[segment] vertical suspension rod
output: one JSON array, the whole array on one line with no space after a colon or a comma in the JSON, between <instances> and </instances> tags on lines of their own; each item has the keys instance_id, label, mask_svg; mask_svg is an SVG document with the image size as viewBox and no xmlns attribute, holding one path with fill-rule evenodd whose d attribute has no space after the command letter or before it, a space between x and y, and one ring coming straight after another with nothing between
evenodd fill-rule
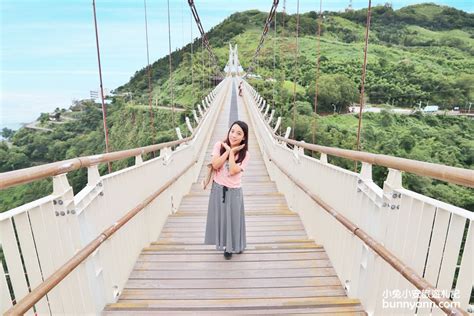
<instances>
[{"instance_id":1,"label":"vertical suspension rod","mask_svg":"<svg viewBox=\"0 0 474 316\"><path fill-rule=\"evenodd\" d=\"M104 99L103 84L101 66L100 50L99 43L99 39L97 22L96 11L95 0L93 0L92 4L93 6L94 22L95 28L96 44L98 61L99 77L100 81L101 99L102 106L103 122L106 149L106 153L109 153L109 141L107 123L107 112ZM111 162L108 162L108 172L111 173Z\"/></svg>"}]
</instances>

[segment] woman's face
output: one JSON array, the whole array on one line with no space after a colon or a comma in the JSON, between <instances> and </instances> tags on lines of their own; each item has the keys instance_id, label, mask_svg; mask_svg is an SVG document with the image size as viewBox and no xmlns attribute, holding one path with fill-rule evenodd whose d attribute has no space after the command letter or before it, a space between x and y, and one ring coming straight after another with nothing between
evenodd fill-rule
<instances>
[{"instance_id":1,"label":"woman's face","mask_svg":"<svg viewBox=\"0 0 474 316\"><path fill-rule=\"evenodd\" d=\"M238 124L234 124L231 129L228 136L231 146L240 145L240 144L244 138L244 132L240 126Z\"/></svg>"}]
</instances>

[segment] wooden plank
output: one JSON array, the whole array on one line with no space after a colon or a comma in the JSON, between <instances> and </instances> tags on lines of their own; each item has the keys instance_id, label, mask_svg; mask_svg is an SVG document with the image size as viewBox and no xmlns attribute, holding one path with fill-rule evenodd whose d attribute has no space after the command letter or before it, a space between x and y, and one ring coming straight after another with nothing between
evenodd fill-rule
<instances>
[{"instance_id":1,"label":"wooden plank","mask_svg":"<svg viewBox=\"0 0 474 316\"><path fill-rule=\"evenodd\" d=\"M287 214L283 215L278 215L254 217L246 217L246 223L266 223L271 222L276 225L278 221L279 222L283 222L285 224L301 223L300 217L296 214L292 214L288 215ZM169 215L167 220L167 224L174 223L180 223L195 222L206 223L206 216L199 217L193 216L185 217L187 216L174 216L179 213Z\"/></svg>"},{"instance_id":2,"label":"wooden plank","mask_svg":"<svg viewBox=\"0 0 474 316\"><path fill-rule=\"evenodd\" d=\"M218 289L207 289L204 291L201 289L124 289L121 296L121 300L162 300L179 298L181 300L198 299L207 300L211 299L216 300L220 300L240 298L256 299L267 298L285 298L318 297L330 297L345 296L345 293L341 286L328 286L322 287L286 287L268 288L262 289L258 288Z\"/></svg>"},{"instance_id":3,"label":"wooden plank","mask_svg":"<svg viewBox=\"0 0 474 316\"><path fill-rule=\"evenodd\" d=\"M247 244L246 252L250 250L260 251L265 250L277 250L282 249L286 250L290 249L291 250L300 249L304 250L309 249L321 249L322 246L312 243L266 243L268 244L262 243L264 244ZM155 251L159 250L176 251L192 251L211 250L216 251L216 250L214 245L192 244L153 244L149 247L145 248L144 251Z\"/></svg>"},{"instance_id":4,"label":"wooden plank","mask_svg":"<svg viewBox=\"0 0 474 316\"><path fill-rule=\"evenodd\" d=\"M257 288L280 287L292 287L297 286L301 287L336 286L341 286L339 279L333 275L328 277L296 278L264 278L242 279L235 279L230 282L226 279L192 279L188 280L178 279L153 280L131 279L127 282L125 288L132 289L188 289L196 288L196 289L219 288Z\"/></svg>"},{"instance_id":5,"label":"wooden plank","mask_svg":"<svg viewBox=\"0 0 474 316\"><path fill-rule=\"evenodd\" d=\"M8 309L12 306L12 302L9 291L8 285L7 285L5 272L3 266L3 261L0 261L0 294L1 292L0 299L0 313L2 314Z\"/></svg>"},{"instance_id":6,"label":"wooden plank","mask_svg":"<svg viewBox=\"0 0 474 316\"><path fill-rule=\"evenodd\" d=\"M280 307L285 308L291 307L293 308L301 306L312 307L316 307L320 306L324 307L335 306L341 307L346 306L352 306L360 304L360 301L356 299L350 299L343 297L309 297L307 298L276 298L254 299L244 299L206 300L130 300L108 305L107 308L109 310L117 308L128 308L128 310L149 308L150 309L176 309L181 310L201 308L259 308L265 308L270 306L274 308ZM181 305L178 308L177 304Z\"/></svg>"},{"instance_id":7,"label":"wooden plank","mask_svg":"<svg viewBox=\"0 0 474 316\"><path fill-rule=\"evenodd\" d=\"M275 309L271 308L257 309L234 309L233 310L227 309L225 311L225 315L246 315L250 314L255 315L272 315L283 314L287 315L304 314L322 314L334 316L344 315L345 316L358 316L367 315L361 306L354 305L352 306L343 306L317 307L317 308L302 306L298 308L283 308ZM156 309L152 310L133 310L133 316L154 315L189 315L189 313L196 313L200 311L193 310L183 311L163 310ZM105 316L122 315L130 315L130 311L122 310L116 308L113 310L106 310L101 314ZM201 312L206 315L217 315L221 316L224 312L221 310L214 311L209 309Z\"/></svg>"},{"instance_id":8,"label":"wooden plank","mask_svg":"<svg viewBox=\"0 0 474 316\"><path fill-rule=\"evenodd\" d=\"M278 261L285 260L283 261L296 260L328 260L327 254L325 252L301 253L268 253L258 254L243 252L245 253L233 256L232 262L240 261L238 262L255 261L261 262L264 261ZM196 254L188 254L184 253L178 254L168 255L152 253L142 253L139 257L137 261L158 262L212 262L221 261L223 253L215 251L214 253L202 254L194 255Z\"/></svg>"},{"instance_id":9,"label":"wooden plank","mask_svg":"<svg viewBox=\"0 0 474 316\"><path fill-rule=\"evenodd\" d=\"M464 247L458 280L456 286L457 293L459 294L459 299L455 300L461 303L461 308L466 310L469 305L470 297L473 285L474 275L474 268L473 270L474 262L474 247L473 224L474 222L471 220L469 224L466 240Z\"/></svg>"},{"instance_id":10,"label":"wooden plank","mask_svg":"<svg viewBox=\"0 0 474 316\"><path fill-rule=\"evenodd\" d=\"M306 231L302 225L298 225L286 226L288 225L280 226L276 225L272 226L247 226L246 224L246 229L247 233L252 232L258 232L267 231L271 232L282 231ZM185 227L181 226L173 227L166 226L162 229L162 233L169 233L192 232L205 232L205 225L199 225L201 226Z\"/></svg>"},{"instance_id":11,"label":"wooden plank","mask_svg":"<svg viewBox=\"0 0 474 316\"><path fill-rule=\"evenodd\" d=\"M332 276L336 276L336 273L332 267L328 267L326 268L303 268L281 269L261 269L245 270L245 274L242 270L186 270L182 271L176 270L133 270L130 275L130 279L222 279L220 278L229 279L268 278L283 277L311 277Z\"/></svg>"},{"instance_id":12,"label":"wooden plank","mask_svg":"<svg viewBox=\"0 0 474 316\"><path fill-rule=\"evenodd\" d=\"M15 224L20 245L23 253L28 254L37 254L37 252L31 226L30 225L28 211L15 216ZM30 255L26 256L23 256L23 259L30 287L33 289L40 285L44 280L41 270L39 259L36 255ZM50 313L49 305L45 296L35 304L36 313ZM29 212L39 211L34 209Z\"/></svg>"},{"instance_id":13,"label":"wooden plank","mask_svg":"<svg viewBox=\"0 0 474 316\"><path fill-rule=\"evenodd\" d=\"M21 261L20 252L17 245L17 239L15 236L12 219L8 218L0 222L0 229L1 233L0 238L0 243L2 246L5 258L6 265L8 270L13 289L15 299L18 300L26 296L29 292L25 274L23 270L23 265Z\"/></svg>"},{"instance_id":14,"label":"wooden plank","mask_svg":"<svg viewBox=\"0 0 474 316\"><path fill-rule=\"evenodd\" d=\"M314 242L310 240L303 239L299 236L291 237L293 236L284 236L278 237L280 236L270 237L251 237L251 236L247 238L247 244L256 243L270 243L274 242L279 243L286 243L309 242ZM162 238L154 244L180 244L184 243L191 244L202 244L205 240L202 238L196 238L176 237L171 238Z\"/></svg>"},{"instance_id":15,"label":"wooden plank","mask_svg":"<svg viewBox=\"0 0 474 316\"><path fill-rule=\"evenodd\" d=\"M161 262L158 264L154 263L156 262L142 261L135 262L134 270L180 270L182 271L187 270L208 269L216 271L219 270L236 270L259 269L282 269L303 268L312 268L331 267L331 262L328 260L299 260L277 261L268 261L264 262L252 261L240 261L236 260L230 261L227 260L221 255L221 261L201 262Z\"/></svg>"},{"instance_id":16,"label":"wooden plank","mask_svg":"<svg viewBox=\"0 0 474 316\"><path fill-rule=\"evenodd\" d=\"M288 230L286 231L277 231L273 232L269 231L247 231L246 234L247 238L252 237L259 237L280 236L278 237L287 236L292 236L307 237L305 230L293 231ZM202 231L203 232L162 232L160 235L160 239L163 238L204 238L206 232Z\"/></svg>"},{"instance_id":17,"label":"wooden plank","mask_svg":"<svg viewBox=\"0 0 474 316\"><path fill-rule=\"evenodd\" d=\"M203 245L210 190L202 190L199 182L206 174L205 165L209 162L213 144L227 132L229 108L224 106L206 151L204 163L198 177L198 182L192 185L189 194L183 197L177 212L169 216L161 232L160 238L142 250L128 281L117 303L108 305L103 314L124 313L138 315L142 313L176 315L187 313L211 315L227 313L244 314L315 314L350 315L365 314L359 300L348 299L323 247L307 237L306 232L298 214L289 209L285 198L270 179L254 133L250 128L249 142L252 159L243 177L242 183L245 205L247 246L243 254L235 254L230 261L224 259L221 251L217 251L214 245Z\"/></svg>"}]
</instances>

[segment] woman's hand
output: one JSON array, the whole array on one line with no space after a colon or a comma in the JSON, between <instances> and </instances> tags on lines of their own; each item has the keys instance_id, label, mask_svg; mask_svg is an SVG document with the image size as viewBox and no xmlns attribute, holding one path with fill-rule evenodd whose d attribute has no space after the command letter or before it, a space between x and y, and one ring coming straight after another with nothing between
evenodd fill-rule
<instances>
[{"instance_id":1,"label":"woman's hand","mask_svg":"<svg viewBox=\"0 0 474 316\"><path fill-rule=\"evenodd\" d=\"M226 143L225 142L221 142L222 146L224 147L226 151L230 151L231 150L230 146Z\"/></svg>"},{"instance_id":2,"label":"woman's hand","mask_svg":"<svg viewBox=\"0 0 474 316\"><path fill-rule=\"evenodd\" d=\"M234 154L236 153L245 147L245 144L238 146L231 149L231 150Z\"/></svg>"}]
</instances>

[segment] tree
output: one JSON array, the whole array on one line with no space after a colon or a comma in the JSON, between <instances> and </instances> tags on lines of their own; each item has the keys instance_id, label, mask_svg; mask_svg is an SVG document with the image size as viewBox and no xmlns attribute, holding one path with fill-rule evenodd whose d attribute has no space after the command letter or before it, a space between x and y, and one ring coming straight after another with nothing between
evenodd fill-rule
<instances>
[{"instance_id":1,"label":"tree","mask_svg":"<svg viewBox=\"0 0 474 316\"><path fill-rule=\"evenodd\" d=\"M49 114L47 113L41 113L40 118L39 116L39 121L43 124L49 121Z\"/></svg>"},{"instance_id":2,"label":"tree","mask_svg":"<svg viewBox=\"0 0 474 316\"><path fill-rule=\"evenodd\" d=\"M6 139L10 139L13 135L16 132L11 129L4 127L6 128L3 128L1 132L1 136Z\"/></svg>"},{"instance_id":3,"label":"tree","mask_svg":"<svg viewBox=\"0 0 474 316\"><path fill-rule=\"evenodd\" d=\"M358 96L357 85L346 76L341 74L335 74L333 75L322 75L319 80L318 97L318 109L322 112L333 112L333 103L337 112L345 112L346 108L352 103L357 102ZM315 84L313 81L307 90L307 94L309 98L310 103L313 103L315 92L314 88Z\"/></svg>"}]
</instances>

